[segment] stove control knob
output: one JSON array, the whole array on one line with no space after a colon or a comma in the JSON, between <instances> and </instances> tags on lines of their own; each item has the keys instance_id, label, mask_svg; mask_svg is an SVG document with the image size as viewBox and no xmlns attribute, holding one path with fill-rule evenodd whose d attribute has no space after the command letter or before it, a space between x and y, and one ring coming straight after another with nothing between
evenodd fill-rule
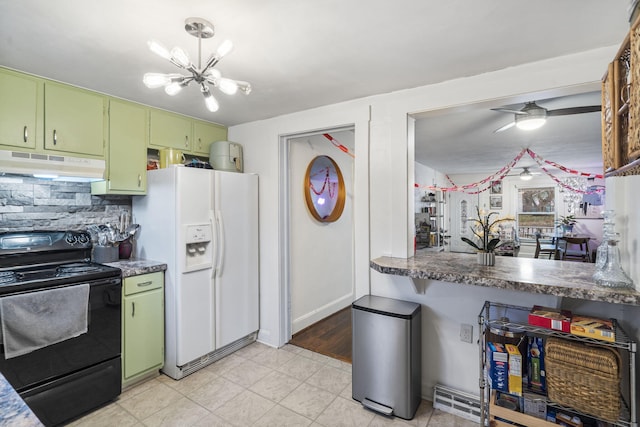
<instances>
[{"instance_id":1,"label":"stove control knob","mask_svg":"<svg viewBox=\"0 0 640 427\"><path fill-rule=\"evenodd\" d=\"M79 233L78 238L79 243L84 244L88 243L90 240L90 238L88 234L86 233Z\"/></svg>"},{"instance_id":2,"label":"stove control knob","mask_svg":"<svg viewBox=\"0 0 640 427\"><path fill-rule=\"evenodd\" d=\"M72 245L76 243L77 243L77 236L74 234L69 233L65 236L65 240L68 244Z\"/></svg>"}]
</instances>

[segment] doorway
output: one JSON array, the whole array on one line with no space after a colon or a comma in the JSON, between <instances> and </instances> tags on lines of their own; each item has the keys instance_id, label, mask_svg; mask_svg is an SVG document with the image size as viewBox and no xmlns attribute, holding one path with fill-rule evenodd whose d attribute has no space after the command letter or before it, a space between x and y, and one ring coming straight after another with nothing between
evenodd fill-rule
<instances>
[{"instance_id":1,"label":"doorway","mask_svg":"<svg viewBox=\"0 0 640 427\"><path fill-rule=\"evenodd\" d=\"M285 282L284 298L286 308L285 327L288 342L292 335L349 306L353 300L355 291L354 268L353 187L354 158L348 154L354 152L354 126L347 126L282 137L282 155L284 170L282 183L283 199L283 232L284 258L282 276ZM308 165L317 156L330 156L342 171L346 192L345 205L342 215L334 222L326 223L317 221L306 208L304 179Z\"/></svg>"}]
</instances>

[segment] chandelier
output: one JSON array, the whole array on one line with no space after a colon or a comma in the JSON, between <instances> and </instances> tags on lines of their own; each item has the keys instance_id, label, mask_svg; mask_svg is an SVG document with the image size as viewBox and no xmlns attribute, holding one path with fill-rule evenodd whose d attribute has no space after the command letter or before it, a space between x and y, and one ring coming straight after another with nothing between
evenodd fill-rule
<instances>
[{"instance_id":1,"label":"chandelier","mask_svg":"<svg viewBox=\"0 0 640 427\"><path fill-rule=\"evenodd\" d=\"M563 200L566 204L568 214L575 214L580 206L583 198L583 195L587 188L586 180L582 177L575 176L577 177L568 177L561 180L565 187L561 187L560 192L563 193Z\"/></svg>"},{"instance_id":2,"label":"chandelier","mask_svg":"<svg viewBox=\"0 0 640 427\"><path fill-rule=\"evenodd\" d=\"M247 95L252 91L251 85L247 82L224 78L218 70L214 69L215 65L233 49L233 43L226 39L202 66L201 57L201 41L214 36L214 25L204 19L191 17L185 20L185 30L191 35L198 38L198 64L196 68L185 51L179 47L175 47L170 51L156 41L149 41L148 45L151 51L168 60L176 66L190 73L186 75L175 73L168 74L158 73L146 73L143 78L144 84L149 88L155 88L164 87L166 93L171 96L175 95L192 82L196 83L204 97L206 108L213 113L219 109L219 104L212 94L209 85L217 88L225 94L233 95L239 90Z\"/></svg>"}]
</instances>

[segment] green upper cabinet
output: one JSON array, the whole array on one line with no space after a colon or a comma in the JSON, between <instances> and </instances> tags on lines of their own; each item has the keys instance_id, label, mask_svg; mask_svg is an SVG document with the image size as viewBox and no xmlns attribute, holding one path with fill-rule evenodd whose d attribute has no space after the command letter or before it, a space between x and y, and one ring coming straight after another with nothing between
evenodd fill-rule
<instances>
[{"instance_id":1,"label":"green upper cabinet","mask_svg":"<svg viewBox=\"0 0 640 427\"><path fill-rule=\"evenodd\" d=\"M13 147L34 149L36 145L37 133L42 122L38 117L41 112L39 95L42 89L42 84L36 79L6 70L0 70L0 145L5 145Z\"/></svg>"},{"instance_id":2,"label":"green upper cabinet","mask_svg":"<svg viewBox=\"0 0 640 427\"><path fill-rule=\"evenodd\" d=\"M44 108L45 114L45 126L44 147L48 150L104 157L104 138L105 106L106 100L104 96L76 88L47 81L44 86L45 104Z\"/></svg>"},{"instance_id":3,"label":"green upper cabinet","mask_svg":"<svg viewBox=\"0 0 640 427\"><path fill-rule=\"evenodd\" d=\"M146 190L146 177L147 151L146 147L148 139L147 109L142 106L118 100L111 99L109 105L109 142L107 152L107 165L106 180L92 183L92 194L144 194Z\"/></svg>"},{"instance_id":4,"label":"green upper cabinet","mask_svg":"<svg viewBox=\"0 0 640 427\"><path fill-rule=\"evenodd\" d=\"M219 125L197 120L194 120L193 127L193 131L192 152L197 155L204 155L209 156L209 147L212 142L227 140L227 128Z\"/></svg>"},{"instance_id":5,"label":"green upper cabinet","mask_svg":"<svg viewBox=\"0 0 640 427\"><path fill-rule=\"evenodd\" d=\"M149 146L156 148L174 148L187 152L191 151L191 130L192 122L189 118L159 110L150 110L150 135Z\"/></svg>"}]
</instances>

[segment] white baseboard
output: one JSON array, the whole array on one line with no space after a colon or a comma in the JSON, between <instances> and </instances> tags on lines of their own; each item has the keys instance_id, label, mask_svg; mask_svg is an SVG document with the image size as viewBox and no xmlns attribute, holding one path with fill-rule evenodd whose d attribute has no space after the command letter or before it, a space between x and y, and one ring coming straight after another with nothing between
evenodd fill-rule
<instances>
[{"instance_id":1,"label":"white baseboard","mask_svg":"<svg viewBox=\"0 0 640 427\"><path fill-rule=\"evenodd\" d=\"M292 333L294 334L332 314L350 305L353 301L353 295L349 294L342 297L331 302L308 313L302 315L292 321Z\"/></svg>"}]
</instances>

